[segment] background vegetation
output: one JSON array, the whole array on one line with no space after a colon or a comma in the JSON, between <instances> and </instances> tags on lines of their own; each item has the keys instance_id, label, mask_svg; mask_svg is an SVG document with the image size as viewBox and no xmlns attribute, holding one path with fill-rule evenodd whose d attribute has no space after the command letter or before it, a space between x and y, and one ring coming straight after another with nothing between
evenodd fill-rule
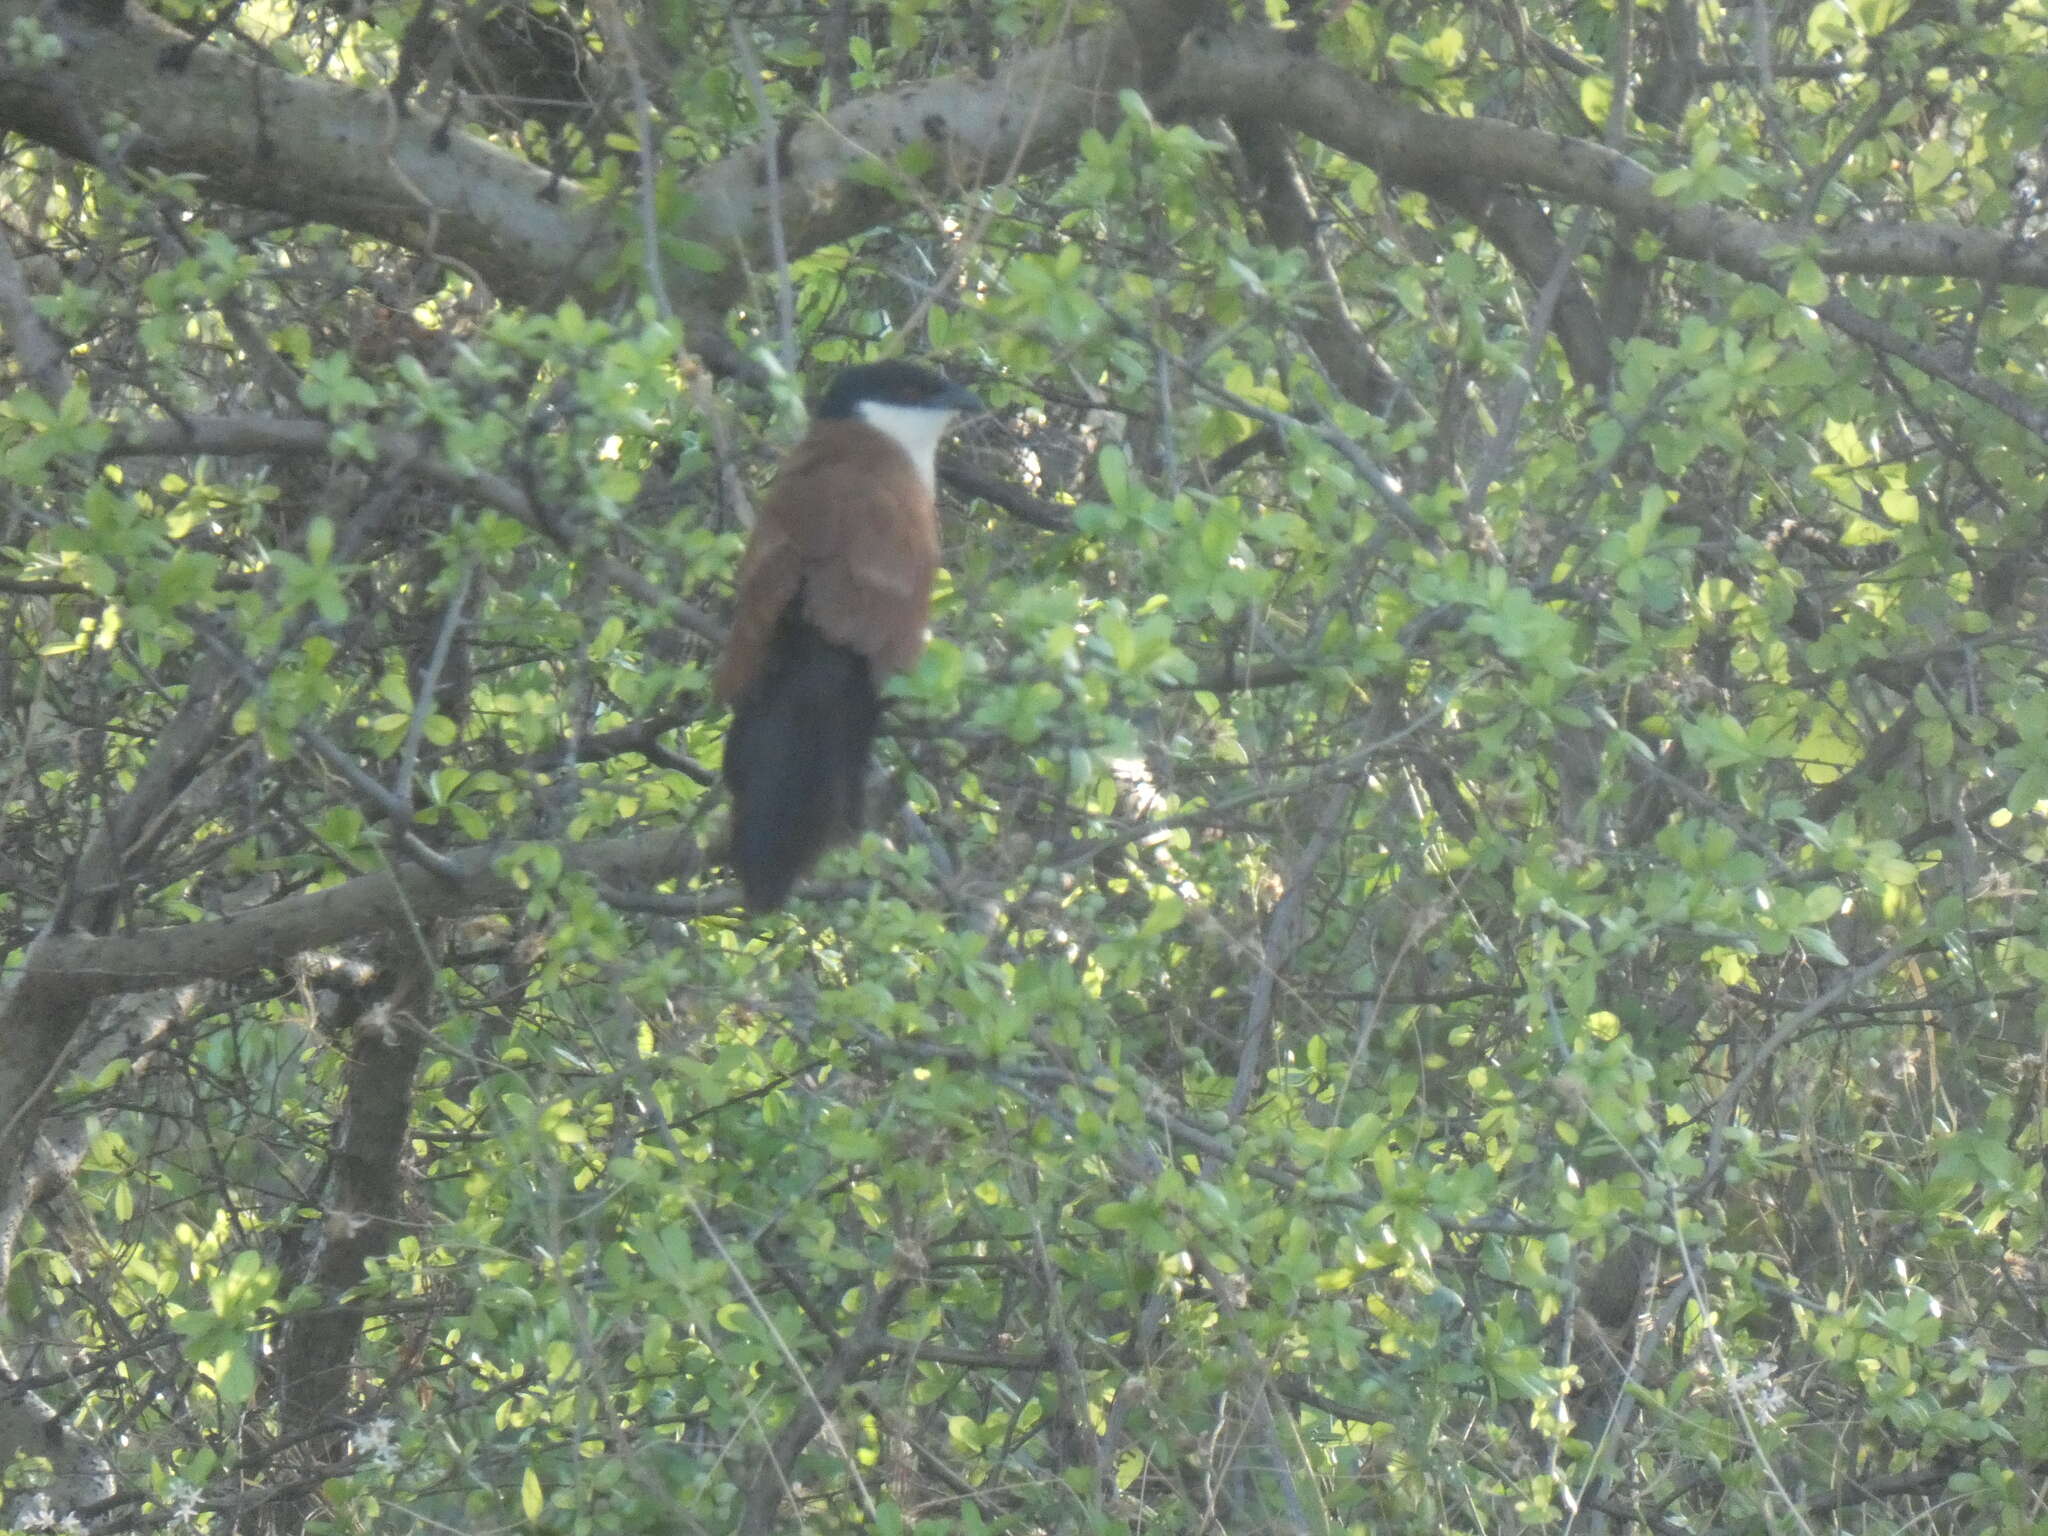
<instances>
[{"instance_id":1,"label":"background vegetation","mask_svg":"<svg viewBox=\"0 0 2048 1536\"><path fill-rule=\"evenodd\" d=\"M934 0L0 2L0 312L9 344L0 412L0 1216L8 1515L15 1529L237 1532L1955 1532L2048 1530L2048 1281L2043 1248L2048 686L2042 516L2048 22L2032 0L1181 5ZM895 694L875 831L776 920L745 919L716 865L721 729L706 688L749 500L832 368L894 350L938 355L993 406L947 460L949 562L928 657Z\"/></svg>"}]
</instances>

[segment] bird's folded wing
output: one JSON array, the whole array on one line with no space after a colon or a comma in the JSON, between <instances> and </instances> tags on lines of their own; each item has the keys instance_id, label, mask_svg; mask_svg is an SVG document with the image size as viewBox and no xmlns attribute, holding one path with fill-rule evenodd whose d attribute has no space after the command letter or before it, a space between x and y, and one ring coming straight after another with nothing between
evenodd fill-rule
<instances>
[{"instance_id":1,"label":"bird's folded wing","mask_svg":"<svg viewBox=\"0 0 2048 1536\"><path fill-rule=\"evenodd\" d=\"M922 649L939 550L933 494L909 459L891 440L858 423L822 422L815 427L764 497L741 569L731 637L714 682L715 696L727 702L745 691L763 664L782 612L801 592L803 616L828 639L867 657L878 680L913 663Z\"/></svg>"}]
</instances>

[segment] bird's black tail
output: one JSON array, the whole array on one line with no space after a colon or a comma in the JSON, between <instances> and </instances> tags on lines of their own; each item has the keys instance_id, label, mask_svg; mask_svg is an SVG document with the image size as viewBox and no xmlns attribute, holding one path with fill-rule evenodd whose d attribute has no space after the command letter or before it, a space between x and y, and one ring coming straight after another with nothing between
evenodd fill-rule
<instances>
[{"instance_id":1,"label":"bird's black tail","mask_svg":"<svg viewBox=\"0 0 2048 1536\"><path fill-rule=\"evenodd\" d=\"M734 722L726 740L723 775L734 800L730 860L740 880L749 910L766 911L782 906L794 884L829 847L860 832L867 770L880 712L879 695L866 657L828 640L799 613L800 601L792 602L779 622L760 673L735 702Z\"/></svg>"}]
</instances>

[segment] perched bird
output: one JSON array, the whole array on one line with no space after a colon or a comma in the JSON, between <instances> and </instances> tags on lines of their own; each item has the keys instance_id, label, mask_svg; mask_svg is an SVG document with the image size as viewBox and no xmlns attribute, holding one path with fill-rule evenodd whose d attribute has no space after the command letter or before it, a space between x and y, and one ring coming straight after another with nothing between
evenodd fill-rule
<instances>
[{"instance_id":1,"label":"perched bird","mask_svg":"<svg viewBox=\"0 0 2048 1536\"><path fill-rule=\"evenodd\" d=\"M734 619L713 694L734 708L722 770L733 800L730 858L751 911L774 910L823 851L860 830L866 774L880 711L879 686L890 675L909 667L922 651L939 546L935 501L935 450L955 416L982 409L976 397L927 368L901 360L848 368L835 378L820 402L812 425L762 499L740 570Z\"/></svg>"}]
</instances>

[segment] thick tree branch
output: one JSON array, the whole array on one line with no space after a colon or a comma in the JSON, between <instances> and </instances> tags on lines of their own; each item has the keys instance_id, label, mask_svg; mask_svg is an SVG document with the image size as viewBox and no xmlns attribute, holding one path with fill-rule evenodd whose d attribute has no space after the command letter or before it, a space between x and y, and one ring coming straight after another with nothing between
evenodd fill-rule
<instances>
[{"instance_id":1,"label":"thick tree branch","mask_svg":"<svg viewBox=\"0 0 2048 1536\"><path fill-rule=\"evenodd\" d=\"M1435 194L1470 220L1510 261L1534 294L1543 289L1566 259L1565 246L1547 214L1531 200L1491 190L1481 181L1467 180L1439 189ZM1597 307L1575 274L1566 270L1552 316L1558 341L1576 381L1593 390L1603 390L1609 381L1612 338Z\"/></svg>"},{"instance_id":2,"label":"thick tree branch","mask_svg":"<svg viewBox=\"0 0 2048 1536\"><path fill-rule=\"evenodd\" d=\"M518 844L479 845L449 854L435 870L412 866L389 869L213 921L100 936L49 926L30 943L18 967L0 991L0 1037L11 1044L0 1056L0 1169L22 1165L39 1130L43 1106L63 1073L70 1050L94 1003L104 998L207 978L226 978L281 964L303 951L412 928L433 919L523 905L531 890L497 867ZM642 887L687 871L696 863L696 843L681 833L654 834L556 846L564 871L585 874L605 884Z\"/></svg>"},{"instance_id":3,"label":"thick tree branch","mask_svg":"<svg viewBox=\"0 0 2048 1536\"><path fill-rule=\"evenodd\" d=\"M1334 62L1290 48L1282 35L1261 29L1197 32L1189 37L1169 95L1177 109L1270 116L1406 185L1430 190L1456 180L1536 188L1636 220L1680 255L1708 261L1756 281L1775 283L1788 248L1806 250L1823 270L1840 274L1948 277L2048 287L2048 244L2015 240L1996 230L1941 224L1874 223L1833 228L1759 220L1743 213L1656 196L1652 170L1599 144L1486 118L1455 118L1418 109L1400 94L1367 84Z\"/></svg>"},{"instance_id":4,"label":"thick tree branch","mask_svg":"<svg viewBox=\"0 0 2048 1536\"><path fill-rule=\"evenodd\" d=\"M40 7L32 0L0 0L0 28L32 23L56 30L66 47L56 64L0 69L0 125L79 158L98 161L108 124L127 125L135 135L126 156L168 171L198 174L211 197L369 233L456 262L507 298L591 291L614 262L619 238L586 192L509 152L396 105L387 93L277 71L191 38L133 6L108 25L100 11ZM778 225L792 257L878 223L920 186L951 191L995 182L1068 154L1084 129L1114 120L1118 91L1140 83L1132 26L1118 22L1021 55L991 78L956 76L864 97L684 177L689 221L664 232L762 263ZM669 286L684 307L713 306L737 290L743 266L730 262L722 272L672 271ZM780 207L770 208L765 160L775 155Z\"/></svg>"},{"instance_id":5,"label":"thick tree branch","mask_svg":"<svg viewBox=\"0 0 2048 1536\"><path fill-rule=\"evenodd\" d=\"M399 109L386 94L277 71L203 45L133 7L106 25L83 10L0 0L0 24L35 21L58 29L67 47L57 64L0 70L0 124L81 158L98 159L107 122L138 125L129 155L169 170L199 174L211 196L356 229L459 262L508 298L590 290L613 260L617 241L588 195L511 153ZM1879 223L1826 230L1656 197L1650 169L1600 145L1490 119L1431 114L1264 29L1192 33L1161 104L1283 123L1414 187L1527 186L1602 207L1656 232L1672 250L1768 283L1788 246L1807 248L1825 271L1869 275L1935 275L2048 286L2048 250L1989 229ZM1150 29L1152 7L1133 5L1133 17L1018 56L990 79L959 75L865 97L685 177L691 223L670 232L761 262L778 224L793 256L872 227L919 187L957 191L1041 167L1070 152L1080 133L1114 115L1117 91L1139 84L1143 68L1134 32ZM719 273L671 274L680 301L714 305L737 288L739 265ZM769 208L765 156L776 154L780 209ZM911 174L906 154L928 161Z\"/></svg>"},{"instance_id":6,"label":"thick tree branch","mask_svg":"<svg viewBox=\"0 0 2048 1536\"><path fill-rule=\"evenodd\" d=\"M366 1309L345 1304L345 1296L366 1277L370 1260L389 1251L401 1229L402 1172L409 1150L414 1078L428 1034L425 1016L432 996L437 960L423 936L410 933L385 940L373 984L376 995L354 1023L345 1078L343 1121L329 1155L328 1200L303 1273L293 1279L313 1286L325 1304L295 1316L285 1329L275 1368L279 1395L279 1428L283 1438L306 1437L306 1453L330 1461L343 1449L338 1435L326 1435L342 1413ZM310 1501L295 1500L296 1512L301 1520Z\"/></svg>"},{"instance_id":7,"label":"thick tree branch","mask_svg":"<svg viewBox=\"0 0 2048 1536\"><path fill-rule=\"evenodd\" d=\"M228 457L310 456L328 454L337 428L321 420L259 416L185 416L119 429L100 455L103 461L134 457L201 455ZM384 461L399 465L426 482L498 510L520 522L536 527L542 520L529 494L509 478L483 471L458 468L437 456L433 442L424 435L393 429L372 429L369 434Z\"/></svg>"},{"instance_id":8,"label":"thick tree branch","mask_svg":"<svg viewBox=\"0 0 2048 1536\"><path fill-rule=\"evenodd\" d=\"M11 1038L42 1010L77 1008L99 998L206 978L227 978L280 964L302 951L348 942L428 920L524 905L531 889L498 869L499 862L522 844L485 844L449 853L436 872L413 866L384 870L216 920L154 929L132 929L104 937L78 933L44 933L33 943L0 1000L0 1038ZM663 832L578 843L553 844L564 870L625 887L645 885L688 871L696 862L697 844L687 835Z\"/></svg>"},{"instance_id":9,"label":"thick tree branch","mask_svg":"<svg viewBox=\"0 0 2048 1536\"><path fill-rule=\"evenodd\" d=\"M28 0L0 0L0 27L37 26L56 32L65 45L58 60L0 69L0 124L83 160L100 161L109 127L127 131L125 156L167 171L198 174L208 196L378 235L407 247L452 258L506 296L531 297L562 287L583 288L601 271L612 246L592 203L580 197L551 198L551 173L470 135L441 133L436 119L403 111L388 94L285 73L191 38L136 6L107 26L79 8L45 7Z\"/></svg>"},{"instance_id":10,"label":"thick tree branch","mask_svg":"<svg viewBox=\"0 0 2048 1536\"><path fill-rule=\"evenodd\" d=\"M1070 153L1083 131L1115 121L1119 91L1138 85L1138 53L1125 26L1110 25L1022 55L991 78L955 75L863 98L684 178L697 225L683 232L724 250L738 248L757 264L768 260L771 232L779 222L792 257L850 237L885 220L917 186L950 192L992 184L1051 163ZM768 155L778 156L779 219L766 200ZM913 178L904 163L913 153L931 164Z\"/></svg>"},{"instance_id":11,"label":"thick tree branch","mask_svg":"<svg viewBox=\"0 0 2048 1536\"><path fill-rule=\"evenodd\" d=\"M1245 118L1230 125L1243 153L1251 193L1269 235L1277 245L1305 250L1320 282L1307 298L1313 319L1303 326L1304 337L1345 399L1374 415L1387 415L1389 404L1401 395L1401 385L1373 349L1370 339L1351 312L1319 226L1316 211L1290 149L1292 137L1269 119Z\"/></svg>"},{"instance_id":12,"label":"thick tree branch","mask_svg":"<svg viewBox=\"0 0 2048 1536\"><path fill-rule=\"evenodd\" d=\"M1878 351L1900 358L1903 362L2005 414L2043 439L2048 439L2048 407L2025 401L2018 393L1973 371L1963 358L1910 340L1854 307L1848 300L1837 295L1818 306L1820 316L1839 330Z\"/></svg>"},{"instance_id":13,"label":"thick tree branch","mask_svg":"<svg viewBox=\"0 0 2048 1536\"><path fill-rule=\"evenodd\" d=\"M963 496L983 499L1030 526L1049 532L1068 533L1073 531L1071 509L1032 494L1011 483L968 466L954 455L940 461L938 468L939 479L948 487Z\"/></svg>"}]
</instances>

